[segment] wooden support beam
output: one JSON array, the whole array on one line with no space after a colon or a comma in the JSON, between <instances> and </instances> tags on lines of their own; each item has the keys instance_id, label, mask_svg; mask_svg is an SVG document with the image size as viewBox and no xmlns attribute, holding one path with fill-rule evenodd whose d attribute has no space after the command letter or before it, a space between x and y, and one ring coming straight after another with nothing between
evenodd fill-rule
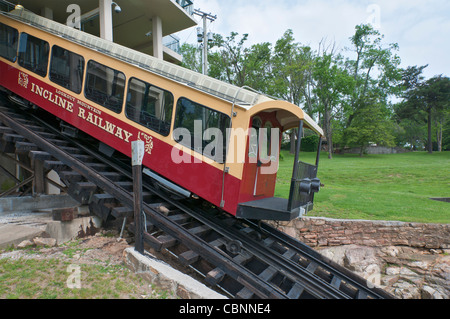
<instances>
[{"instance_id":1,"label":"wooden support beam","mask_svg":"<svg viewBox=\"0 0 450 319\"><path fill-rule=\"evenodd\" d=\"M144 220L142 186L142 164L144 153L144 141L136 141L132 143L132 163L133 183L134 205L134 210L135 228L136 226L135 235L135 250L143 255L144 251Z\"/></svg>"}]
</instances>

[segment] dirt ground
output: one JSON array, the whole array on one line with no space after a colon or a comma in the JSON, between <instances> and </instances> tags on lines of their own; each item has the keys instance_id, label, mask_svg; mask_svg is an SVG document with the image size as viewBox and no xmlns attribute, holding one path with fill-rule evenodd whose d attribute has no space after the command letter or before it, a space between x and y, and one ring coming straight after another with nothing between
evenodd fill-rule
<instances>
[{"instance_id":1,"label":"dirt ground","mask_svg":"<svg viewBox=\"0 0 450 319\"><path fill-rule=\"evenodd\" d=\"M114 265L120 265L123 261L123 253L126 248L130 247L125 239L119 239L114 236L103 233L97 235L75 240L56 247L36 247L32 245L23 249L17 249L0 254L0 258L22 259L40 259L42 260L54 258L59 258L66 261L72 261L76 260L81 264L91 264L106 263ZM34 253L30 255L30 249L34 249Z\"/></svg>"},{"instance_id":2,"label":"dirt ground","mask_svg":"<svg viewBox=\"0 0 450 319\"><path fill-rule=\"evenodd\" d=\"M125 239L119 239L115 232L107 231L102 231L96 235L74 240L55 247L41 247L33 244L24 248L0 251L0 299L138 299L172 299L170 293L151 285L143 279L129 270L124 261L124 250L130 246ZM68 289L70 278L69 267L80 269L80 287L74 287L79 289Z\"/></svg>"}]
</instances>

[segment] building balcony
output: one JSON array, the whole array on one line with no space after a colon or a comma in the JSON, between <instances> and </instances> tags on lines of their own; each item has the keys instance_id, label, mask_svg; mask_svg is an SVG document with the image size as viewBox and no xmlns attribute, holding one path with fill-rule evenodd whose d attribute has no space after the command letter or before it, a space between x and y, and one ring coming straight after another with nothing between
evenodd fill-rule
<instances>
[{"instance_id":1,"label":"building balcony","mask_svg":"<svg viewBox=\"0 0 450 319\"><path fill-rule=\"evenodd\" d=\"M192 16L194 13L193 0L176 0L176 4L177 3L187 12Z\"/></svg>"},{"instance_id":2,"label":"building balcony","mask_svg":"<svg viewBox=\"0 0 450 319\"><path fill-rule=\"evenodd\" d=\"M196 26L197 22L193 16L193 0L114 0L121 8L120 14L112 10L112 37L114 42L133 49L155 56L153 42L160 44L161 38L170 37L162 43L164 58L171 62L180 63L181 59L176 42L170 36L175 33ZM20 2L26 9L65 25L70 14L67 10L68 6L75 3L80 7L82 17L88 14L89 19L82 21L81 30L100 37L100 21L98 11L100 0L58 0L56 5L54 0L10 0L6 1L0 0L3 10L7 10ZM158 31L154 31L156 17L158 21Z\"/></svg>"}]
</instances>

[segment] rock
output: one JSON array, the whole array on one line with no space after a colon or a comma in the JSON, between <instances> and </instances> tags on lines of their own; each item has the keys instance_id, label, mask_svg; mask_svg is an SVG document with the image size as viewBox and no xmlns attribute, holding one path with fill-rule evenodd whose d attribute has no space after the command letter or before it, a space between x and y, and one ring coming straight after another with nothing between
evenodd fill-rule
<instances>
[{"instance_id":1,"label":"rock","mask_svg":"<svg viewBox=\"0 0 450 319\"><path fill-rule=\"evenodd\" d=\"M409 247L397 246L377 247L366 247L354 245L347 245L349 246L323 247L317 249L322 255L358 274L367 280L367 284L374 284L379 286L399 298L404 299L450 299L450 250L439 250L431 251L427 249L420 249Z\"/></svg>"},{"instance_id":2,"label":"rock","mask_svg":"<svg viewBox=\"0 0 450 319\"><path fill-rule=\"evenodd\" d=\"M42 247L46 246L48 247L52 247L56 246L56 239L52 238L48 238L36 237L38 238L34 238L33 241L36 246L42 246Z\"/></svg>"},{"instance_id":3,"label":"rock","mask_svg":"<svg viewBox=\"0 0 450 319\"><path fill-rule=\"evenodd\" d=\"M399 274L403 276L410 277L417 277L418 275L418 274L410 270L410 269L406 267L402 267L400 268L400 272Z\"/></svg>"},{"instance_id":4,"label":"rock","mask_svg":"<svg viewBox=\"0 0 450 319\"><path fill-rule=\"evenodd\" d=\"M422 289L421 294L422 299L448 299L450 298L446 293L442 287L433 287L425 285Z\"/></svg>"},{"instance_id":5,"label":"rock","mask_svg":"<svg viewBox=\"0 0 450 319\"><path fill-rule=\"evenodd\" d=\"M397 247L393 246L388 246L390 247L383 247L380 251L387 255L391 257L395 257L398 256L399 252L399 249Z\"/></svg>"},{"instance_id":6,"label":"rock","mask_svg":"<svg viewBox=\"0 0 450 319\"><path fill-rule=\"evenodd\" d=\"M34 246L34 243L32 241L28 240L25 240L21 242L17 247L17 248L21 248L22 249L27 247Z\"/></svg>"},{"instance_id":7,"label":"rock","mask_svg":"<svg viewBox=\"0 0 450 319\"><path fill-rule=\"evenodd\" d=\"M440 249L430 249L430 253L435 254L433 255L438 255L443 253L444 252Z\"/></svg>"},{"instance_id":8,"label":"rock","mask_svg":"<svg viewBox=\"0 0 450 319\"><path fill-rule=\"evenodd\" d=\"M344 262L344 266L350 269L360 273L364 273L367 267L377 265L381 270L381 265L379 259L377 258L375 249L368 247L352 247L354 248L349 248L345 251Z\"/></svg>"},{"instance_id":9,"label":"rock","mask_svg":"<svg viewBox=\"0 0 450 319\"><path fill-rule=\"evenodd\" d=\"M420 299L421 294L420 293L420 289L413 284L407 281L401 280L400 280L391 286L394 288L393 293L393 294L401 298L402 299Z\"/></svg>"},{"instance_id":10,"label":"rock","mask_svg":"<svg viewBox=\"0 0 450 319\"><path fill-rule=\"evenodd\" d=\"M400 272L401 268L399 267L387 267L385 271L385 274L388 276L396 276L400 274Z\"/></svg>"},{"instance_id":11,"label":"rock","mask_svg":"<svg viewBox=\"0 0 450 319\"><path fill-rule=\"evenodd\" d=\"M342 266L344 265L344 258L345 252L348 247L357 247L353 245L351 246L341 246L329 248L320 249L319 251L322 255L336 263Z\"/></svg>"}]
</instances>

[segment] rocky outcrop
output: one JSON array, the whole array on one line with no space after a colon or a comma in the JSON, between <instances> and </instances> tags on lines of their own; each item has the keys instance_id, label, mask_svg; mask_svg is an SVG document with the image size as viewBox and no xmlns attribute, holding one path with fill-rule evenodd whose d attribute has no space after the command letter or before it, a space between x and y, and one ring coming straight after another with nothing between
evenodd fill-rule
<instances>
[{"instance_id":1,"label":"rocky outcrop","mask_svg":"<svg viewBox=\"0 0 450 319\"><path fill-rule=\"evenodd\" d=\"M288 223L284 222L273 224L279 229L296 238L319 251L327 257L358 274L367 280L368 285L378 285L398 298L407 299L450 299L450 224L427 224L379 221L339 220L320 218L302 218Z\"/></svg>"},{"instance_id":2,"label":"rocky outcrop","mask_svg":"<svg viewBox=\"0 0 450 319\"><path fill-rule=\"evenodd\" d=\"M377 286L384 289L398 298L405 299L450 299L450 255L444 251L432 251L424 249L391 246L387 247L368 247L353 245L335 247L318 249L320 253L341 265L353 271L367 280L368 286Z\"/></svg>"}]
</instances>

